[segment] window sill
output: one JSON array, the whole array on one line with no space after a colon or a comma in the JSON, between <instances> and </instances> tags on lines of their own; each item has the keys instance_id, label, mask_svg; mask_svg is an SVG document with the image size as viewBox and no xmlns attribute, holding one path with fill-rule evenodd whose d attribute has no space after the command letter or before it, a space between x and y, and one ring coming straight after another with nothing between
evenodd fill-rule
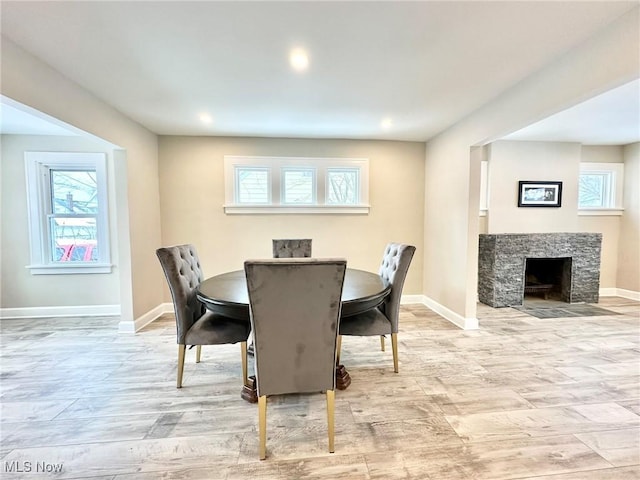
<instances>
[{"instance_id":1,"label":"window sill","mask_svg":"<svg viewBox=\"0 0 640 480\"><path fill-rule=\"evenodd\" d=\"M578 210L578 216L620 216L624 213L624 209L620 208L604 208L588 209L584 208Z\"/></svg>"},{"instance_id":2,"label":"window sill","mask_svg":"<svg viewBox=\"0 0 640 480\"><path fill-rule=\"evenodd\" d=\"M267 205L263 206L259 205L243 206L235 205L224 205L224 212L227 214L352 214L356 214L365 215L369 213L370 205L348 205L344 206L326 205L285 206Z\"/></svg>"},{"instance_id":3,"label":"window sill","mask_svg":"<svg viewBox=\"0 0 640 480\"><path fill-rule=\"evenodd\" d=\"M27 267L32 275L49 275L72 274L100 274L111 273L113 265L109 264L98 264L94 263L88 264L63 265L55 265L51 264L47 265L29 265Z\"/></svg>"}]
</instances>

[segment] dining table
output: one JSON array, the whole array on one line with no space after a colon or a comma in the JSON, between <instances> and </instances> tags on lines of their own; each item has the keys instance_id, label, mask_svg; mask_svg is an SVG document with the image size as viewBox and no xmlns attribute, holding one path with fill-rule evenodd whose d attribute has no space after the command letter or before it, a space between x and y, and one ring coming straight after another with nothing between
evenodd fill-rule
<instances>
[{"instance_id":1,"label":"dining table","mask_svg":"<svg viewBox=\"0 0 640 480\"><path fill-rule=\"evenodd\" d=\"M249 300L246 278L244 270L238 270L216 275L206 279L199 286L196 294L199 301L203 303L208 310L234 319L250 321ZM362 313L377 307L382 304L391 291L391 285L376 273L350 268L346 268L341 300L341 319ZM336 365L336 388L342 390L347 388L351 382L350 376L343 365ZM252 378L252 385L244 386L242 396L246 400L252 402L257 401L255 378Z\"/></svg>"}]
</instances>

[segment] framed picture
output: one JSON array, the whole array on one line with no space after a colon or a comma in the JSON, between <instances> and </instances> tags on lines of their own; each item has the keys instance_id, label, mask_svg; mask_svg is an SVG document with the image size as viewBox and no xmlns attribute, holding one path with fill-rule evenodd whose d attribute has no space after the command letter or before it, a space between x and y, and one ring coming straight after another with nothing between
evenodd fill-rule
<instances>
[{"instance_id":1,"label":"framed picture","mask_svg":"<svg viewBox=\"0 0 640 480\"><path fill-rule=\"evenodd\" d=\"M519 181L518 198L518 207L560 207L562 195L562 182L556 181Z\"/></svg>"}]
</instances>

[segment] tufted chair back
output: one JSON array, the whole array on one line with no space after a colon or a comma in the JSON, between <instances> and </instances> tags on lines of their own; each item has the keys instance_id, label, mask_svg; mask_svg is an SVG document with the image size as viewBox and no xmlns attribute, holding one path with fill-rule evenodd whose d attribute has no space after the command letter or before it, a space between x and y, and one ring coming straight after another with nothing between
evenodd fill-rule
<instances>
[{"instance_id":1,"label":"tufted chair back","mask_svg":"<svg viewBox=\"0 0 640 480\"><path fill-rule=\"evenodd\" d=\"M385 249L382 262L379 270L379 274L386 283L392 285L390 294L380 308L392 324L392 333L398 333L398 328L400 301L404 282L413 256L416 249L415 246L405 244L393 243L388 243Z\"/></svg>"},{"instance_id":2,"label":"tufted chair back","mask_svg":"<svg viewBox=\"0 0 640 480\"><path fill-rule=\"evenodd\" d=\"M193 245L187 244L177 246L158 248L156 252L163 269L169 285L174 305L177 329L177 343L184 344L186 335L191 326L205 313L205 307L196 297L196 291L203 279L203 275L196 249Z\"/></svg>"},{"instance_id":3,"label":"tufted chair back","mask_svg":"<svg viewBox=\"0 0 640 480\"><path fill-rule=\"evenodd\" d=\"M288 258L311 257L312 253L312 239L272 239L273 247L273 258Z\"/></svg>"}]
</instances>

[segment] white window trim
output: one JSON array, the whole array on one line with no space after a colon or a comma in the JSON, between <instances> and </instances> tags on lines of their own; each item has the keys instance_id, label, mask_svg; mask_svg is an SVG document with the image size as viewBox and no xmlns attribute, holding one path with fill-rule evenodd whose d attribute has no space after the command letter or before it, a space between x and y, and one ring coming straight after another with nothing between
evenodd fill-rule
<instances>
[{"instance_id":1,"label":"white window trim","mask_svg":"<svg viewBox=\"0 0 640 480\"><path fill-rule=\"evenodd\" d=\"M488 183L489 173L489 166L488 161L484 160L480 162L480 193L479 214L482 218L482 216L487 216L489 208L489 187Z\"/></svg>"},{"instance_id":2,"label":"white window trim","mask_svg":"<svg viewBox=\"0 0 640 480\"><path fill-rule=\"evenodd\" d=\"M624 168L624 163L597 163L585 162L580 164L580 174L585 173L606 173L611 175L611 179L609 187L611 197L609 203L612 206L606 207L582 207L578 206L578 216L620 216L624 213L623 202Z\"/></svg>"},{"instance_id":3,"label":"white window trim","mask_svg":"<svg viewBox=\"0 0 640 480\"><path fill-rule=\"evenodd\" d=\"M298 157L248 156L236 156L226 155L224 159L225 181L225 203L223 207L225 214L368 214L370 209L369 200L369 159L357 158L332 158ZM262 204L250 205L241 205L235 202L235 166L271 167L271 203L267 205ZM316 190L315 195L316 203L312 205L293 205L281 203L281 185L280 173L282 167L313 167L316 171ZM326 172L328 168L356 168L360 170L359 189L360 203L351 205L344 205L326 204Z\"/></svg>"},{"instance_id":4,"label":"white window trim","mask_svg":"<svg viewBox=\"0 0 640 480\"><path fill-rule=\"evenodd\" d=\"M25 163L26 171L31 263L27 267L33 275L44 274L73 274L106 273L111 273L108 219L107 175L106 162L106 154L102 153L68 152L25 152ZM47 210L49 187L45 185L46 177L43 173L52 167L77 169L82 168L96 169L98 202L100 207L96 217L99 258L97 262L51 262L50 247L48 239Z\"/></svg>"}]
</instances>

